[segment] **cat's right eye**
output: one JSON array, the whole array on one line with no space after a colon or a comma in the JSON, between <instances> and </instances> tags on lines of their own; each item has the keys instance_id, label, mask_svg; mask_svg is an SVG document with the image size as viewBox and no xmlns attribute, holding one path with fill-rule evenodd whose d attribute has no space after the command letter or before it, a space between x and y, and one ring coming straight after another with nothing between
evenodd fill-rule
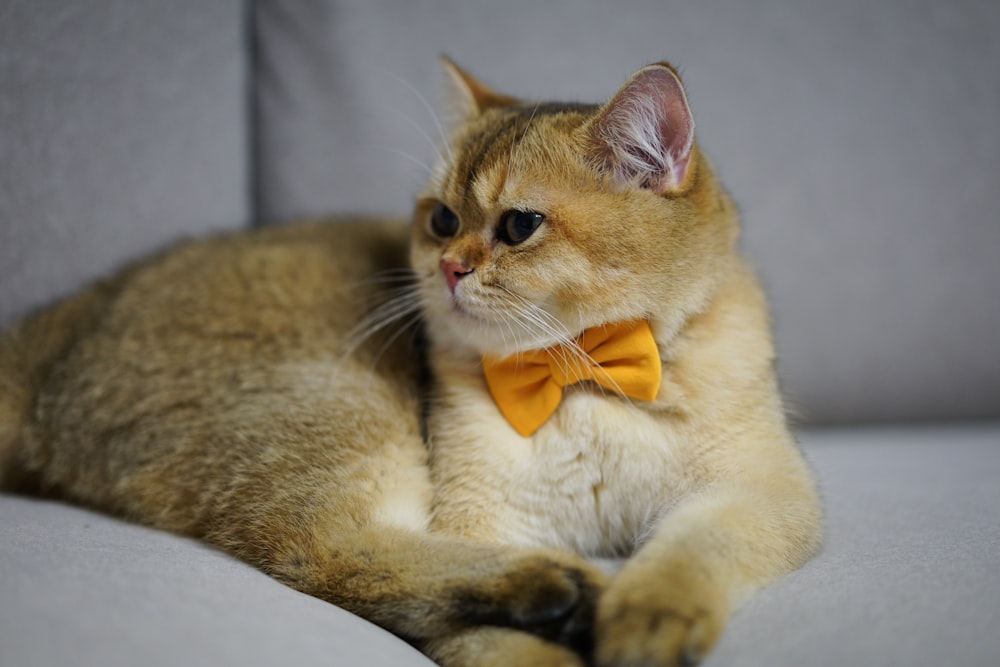
<instances>
[{"instance_id":1,"label":"cat's right eye","mask_svg":"<svg viewBox=\"0 0 1000 667\"><path fill-rule=\"evenodd\" d=\"M498 239L511 246L521 244L535 232L545 219L543 214L533 211L510 210L502 216L498 233Z\"/></svg>"},{"instance_id":2,"label":"cat's right eye","mask_svg":"<svg viewBox=\"0 0 1000 667\"><path fill-rule=\"evenodd\" d=\"M430 224L432 230L438 237L451 237L455 235L459 228L459 220L457 216L453 211L443 204L439 203L431 213Z\"/></svg>"}]
</instances>

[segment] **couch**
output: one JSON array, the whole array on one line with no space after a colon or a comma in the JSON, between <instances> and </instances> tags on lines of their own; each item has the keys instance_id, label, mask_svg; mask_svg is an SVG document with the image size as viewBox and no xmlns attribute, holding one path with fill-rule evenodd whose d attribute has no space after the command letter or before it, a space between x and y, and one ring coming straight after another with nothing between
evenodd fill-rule
<instances>
[{"instance_id":1,"label":"couch","mask_svg":"<svg viewBox=\"0 0 1000 667\"><path fill-rule=\"evenodd\" d=\"M799 0L694 3L648 0L489 3L470 0L88 0L0 0L0 327L136 257L182 238L330 213L356 212L405 215L434 155L442 84L436 56L444 51L488 83L521 96L595 101L607 98L631 71L648 62L669 57L685 76L701 141L744 211L743 243L773 297L781 380L825 499L827 536L824 551L804 568L761 592L737 613L706 666L1000 665L1000 264L1000 86L1000 4L974 0L894 2ZM425 665L429 662L403 642L349 613L284 587L240 562L195 542L50 501L0 495L0 665Z\"/></svg>"}]
</instances>

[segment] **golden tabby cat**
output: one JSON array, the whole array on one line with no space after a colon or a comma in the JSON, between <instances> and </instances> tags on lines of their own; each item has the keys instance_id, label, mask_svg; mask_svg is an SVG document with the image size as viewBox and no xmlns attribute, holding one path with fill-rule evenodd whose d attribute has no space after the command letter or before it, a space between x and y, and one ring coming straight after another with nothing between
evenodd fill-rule
<instances>
[{"instance_id":1,"label":"golden tabby cat","mask_svg":"<svg viewBox=\"0 0 1000 667\"><path fill-rule=\"evenodd\" d=\"M47 493L202 540L232 553L297 589L345 607L399 634L444 665L684 665L696 663L716 641L729 614L746 594L806 561L820 543L820 514L812 479L787 429L775 380L766 302L757 282L737 252L738 213L694 141L694 125L680 79L665 63L642 69L604 106L525 103L493 92L448 63L464 112L429 186L418 201L410 230L392 222L307 223L194 242L144 262L24 321L0 340L0 473L5 488ZM580 556L630 556L610 582Z\"/></svg>"}]
</instances>

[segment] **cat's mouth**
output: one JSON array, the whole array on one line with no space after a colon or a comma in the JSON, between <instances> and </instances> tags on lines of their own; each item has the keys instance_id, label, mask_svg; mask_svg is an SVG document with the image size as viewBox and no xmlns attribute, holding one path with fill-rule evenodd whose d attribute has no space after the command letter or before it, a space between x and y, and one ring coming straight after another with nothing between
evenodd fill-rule
<instances>
[{"instance_id":1,"label":"cat's mouth","mask_svg":"<svg viewBox=\"0 0 1000 667\"><path fill-rule=\"evenodd\" d=\"M490 312L488 306L484 309L480 298L470 292L467 285L459 285L455 291L446 295L446 299L451 313L466 321L473 321L479 324L489 325L494 323L492 318L483 315L483 311Z\"/></svg>"},{"instance_id":2,"label":"cat's mouth","mask_svg":"<svg viewBox=\"0 0 1000 667\"><path fill-rule=\"evenodd\" d=\"M478 335L484 335L488 332L495 332L502 329L509 330L511 325L507 324L508 316L495 306L491 306L452 297L450 302L451 312L458 322L465 325L474 325Z\"/></svg>"},{"instance_id":3,"label":"cat's mouth","mask_svg":"<svg viewBox=\"0 0 1000 667\"><path fill-rule=\"evenodd\" d=\"M462 302L462 299L456 294L454 295L450 295L450 299L449 299L452 312L463 318L475 320L480 323L488 323L487 320L475 312Z\"/></svg>"},{"instance_id":4,"label":"cat's mouth","mask_svg":"<svg viewBox=\"0 0 1000 667\"><path fill-rule=\"evenodd\" d=\"M507 356L521 351L544 348L573 337L563 324L547 311L505 286L494 283L462 284L452 293L447 295L447 303L456 328L464 338L473 337L476 347L495 356Z\"/></svg>"},{"instance_id":5,"label":"cat's mouth","mask_svg":"<svg viewBox=\"0 0 1000 667\"><path fill-rule=\"evenodd\" d=\"M503 297L502 288L494 284L488 284L477 281L463 281L454 292L448 295L452 309L462 316L474 319L485 324L499 324L507 315L508 308Z\"/></svg>"}]
</instances>

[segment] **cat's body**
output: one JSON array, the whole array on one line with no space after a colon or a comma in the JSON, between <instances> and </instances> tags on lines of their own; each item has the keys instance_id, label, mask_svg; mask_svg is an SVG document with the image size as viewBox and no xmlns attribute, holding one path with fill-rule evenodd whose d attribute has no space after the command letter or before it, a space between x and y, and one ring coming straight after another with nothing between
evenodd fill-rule
<instances>
[{"instance_id":1,"label":"cat's body","mask_svg":"<svg viewBox=\"0 0 1000 667\"><path fill-rule=\"evenodd\" d=\"M410 335L393 342L394 330L379 331L358 342L357 328L386 298L385 272L405 267L407 228L401 223L366 222L291 225L193 243L141 264L23 322L0 341L3 487L55 496L206 541L258 567L292 587L341 605L382 625L422 647L484 622L534 628L554 638L577 607L584 608L603 578L573 558L426 536L432 496L419 417L421 358ZM465 664L471 659L456 649L453 662Z\"/></svg>"},{"instance_id":2,"label":"cat's body","mask_svg":"<svg viewBox=\"0 0 1000 667\"><path fill-rule=\"evenodd\" d=\"M737 254L738 214L693 141L693 126L679 80L666 65L640 71L607 106L529 105L493 93L452 66L468 110L445 159L415 209L410 245L411 285L392 298L405 261L405 229L391 224L293 226L198 242L146 263L23 323L0 341L0 478L207 541L265 570L293 587L342 605L409 639L444 664L578 664L578 655L533 634L587 652L596 604L595 658L600 665L671 665L692 662L708 650L743 595L804 562L819 544L819 511L811 478L786 427L776 383L766 303L755 278ZM485 364L560 344L582 362L589 358L572 345L577 335L632 320L648 324L657 373L649 400L621 396L616 383L568 382L557 409L527 428L500 411L484 374ZM612 582L564 549L588 556L632 556ZM427 341L426 359L417 338L388 325L416 314L418 302ZM422 425L421 390L431 387Z\"/></svg>"}]
</instances>

